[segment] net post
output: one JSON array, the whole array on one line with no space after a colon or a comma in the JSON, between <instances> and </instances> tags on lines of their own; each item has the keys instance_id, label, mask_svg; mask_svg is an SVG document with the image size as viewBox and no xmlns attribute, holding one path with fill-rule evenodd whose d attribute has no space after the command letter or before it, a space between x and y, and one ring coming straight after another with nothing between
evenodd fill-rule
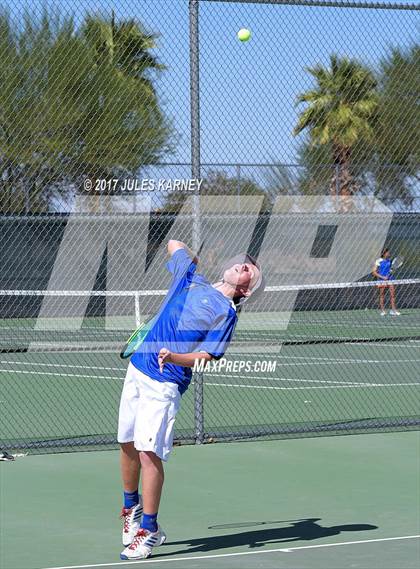
<instances>
[{"instance_id":1,"label":"net post","mask_svg":"<svg viewBox=\"0 0 420 569\"><path fill-rule=\"evenodd\" d=\"M141 323L140 303L140 297L138 292L137 290L134 294L135 312L135 317L136 327L139 327Z\"/></svg>"},{"instance_id":2,"label":"net post","mask_svg":"<svg viewBox=\"0 0 420 569\"><path fill-rule=\"evenodd\" d=\"M204 390L203 386L204 380L204 373L201 371L196 371L194 375L194 438L195 444L199 445L204 443Z\"/></svg>"}]
</instances>

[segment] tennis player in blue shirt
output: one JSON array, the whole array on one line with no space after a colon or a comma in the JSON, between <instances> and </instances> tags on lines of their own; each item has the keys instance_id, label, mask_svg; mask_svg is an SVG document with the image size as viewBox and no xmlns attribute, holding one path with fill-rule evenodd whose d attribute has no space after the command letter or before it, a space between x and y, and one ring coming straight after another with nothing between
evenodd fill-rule
<instances>
[{"instance_id":1,"label":"tennis player in blue shirt","mask_svg":"<svg viewBox=\"0 0 420 569\"><path fill-rule=\"evenodd\" d=\"M389 289L391 306L390 315L396 316L400 315L396 307L395 292L395 288L393 284L386 282L393 280L392 269L392 261L390 249L386 248L382 250L381 257L375 261L375 265L372 271L373 276L377 278L379 290L379 303L382 317L386 315L385 306L385 293L386 289Z\"/></svg>"},{"instance_id":2,"label":"tennis player in blue shirt","mask_svg":"<svg viewBox=\"0 0 420 569\"><path fill-rule=\"evenodd\" d=\"M124 505L121 515L123 519L123 544L125 548L119 557L129 560L150 557L153 547L161 545L167 537L157 522L157 518L164 478L163 461L168 460L172 447L175 418L180 406L180 399L190 383L195 362L200 359L208 361L222 358L232 337L237 320L237 307L258 290L263 290L263 280L259 263L244 253L233 260L224 271L222 281L211 285L204 276L195 273L198 260L192 256L184 243L171 239L168 243L169 261L166 266L173 276L169 291L147 336L146 340L132 357L128 367L120 404L118 432L118 440L121 446L121 468L124 491ZM138 491L141 472L142 494Z\"/></svg>"}]
</instances>

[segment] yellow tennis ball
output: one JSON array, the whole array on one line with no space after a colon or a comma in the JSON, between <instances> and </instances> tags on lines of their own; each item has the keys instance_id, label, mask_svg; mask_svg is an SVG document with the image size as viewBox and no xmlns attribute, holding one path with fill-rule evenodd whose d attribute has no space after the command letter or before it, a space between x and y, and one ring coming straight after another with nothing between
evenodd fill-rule
<instances>
[{"instance_id":1,"label":"yellow tennis ball","mask_svg":"<svg viewBox=\"0 0 420 569\"><path fill-rule=\"evenodd\" d=\"M242 42L245 42L249 40L251 36L251 32L249 29L243 28L239 30L237 34L238 39Z\"/></svg>"}]
</instances>

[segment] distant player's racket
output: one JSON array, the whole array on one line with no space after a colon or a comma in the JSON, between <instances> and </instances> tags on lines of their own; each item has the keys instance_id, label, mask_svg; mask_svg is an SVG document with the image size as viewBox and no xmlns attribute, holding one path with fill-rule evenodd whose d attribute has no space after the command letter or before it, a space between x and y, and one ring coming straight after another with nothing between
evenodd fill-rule
<instances>
[{"instance_id":1,"label":"distant player's racket","mask_svg":"<svg viewBox=\"0 0 420 569\"><path fill-rule=\"evenodd\" d=\"M155 323L156 319L155 315L144 322L135 330L127 341L120 353L120 356L122 359L126 359L132 356L140 347L147 337L148 333ZM204 245L204 240L195 256L198 257L201 252Z\"/></svg>"},{"instance_id":2,"label":"distant player's racket","mask_svg":"<svg viewBox=\"0 0 420 569\"><path fill-rule=\"evenodd\" d=\"M404 258L401 256L396 256L392 261L392 269L393 271L399 268L403 265L404 261Z\"/></svg>"}]
</instances>

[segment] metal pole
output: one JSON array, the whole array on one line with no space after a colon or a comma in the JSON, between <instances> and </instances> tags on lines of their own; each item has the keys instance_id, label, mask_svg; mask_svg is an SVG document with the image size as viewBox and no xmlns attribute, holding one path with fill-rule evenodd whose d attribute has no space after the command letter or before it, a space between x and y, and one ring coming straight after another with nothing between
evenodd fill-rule
<instances>
[{"instance_id":1,"label":"metal pole","mask_svg":"<svg viewBox=\"0 0 420 569\"><path fill-rule=\"evenodd\" d=\"M203 444L204 442L204 373L200 371L196 371L194 374L194 434L195 444Z\"/></svg>"},{"instance_id":2,"label":"metal pole","mask_svg":"<svg viewBox=\"0 0 420 569\"><path fill-rule=\"evenodd\" d=\"M191 179L201 179L200 134L200 111L199 88L199 0L189 0L190 70L190 94L191 116ZM195 444L201 444L204 442L204 427L203 372L194 372L194 428ZM200 196L197 189L193 197L192 251L198 251L200 247L201 236L200 217Z\"/></svg>"},{"instance_id":3,"label":"metal pole","mask_svg":"<svg viewBox=\"0 0 420 569\"><path fill-rule=\"evenodd\" d=\"M335 167L335 179L336 177L335 190L336 196L335 205L336 211L339 211L341 207L340 198L340 181L339 176L340 178L340 165L337 163Z\"/></svg>"},{"instance_id":4,"label":"metal pole","mask_svg":"<svg viewBox=\"0 0 420 569\"><path fill-rule=\"evenodd\" d=\"M134 296L135 310L135 317L136 327L139 327L141 323L141 317L140 304L140 300L138 292L135 292Z\"/></svg>"},{"instance_id":5,"label":"metal pole","mask_svg":"<svg viewBox=\"0 0 420 569\"><path fill-rule=\"evenodd\" d=\"M237 213L240 214L240 185L241 171L241 167L239 163L237 166L236 176L237 178Z\"/></svg>"},{"instance_id":6,"label":"metal pole","mask_svg":"<svg viewBox=\"0 0 420 569\"><path fill-rule=\"evenodd\" d=\"M28 214L30 213L30 191L28 186L25 186L25 213Z\"/></svg>"},{"instance_id":7,"label":"metal pole","mask_svg":"<svg viewBox=\"0 0 420 569\"><path fill-rule=\"evenodd\" d=\"M259 4L288 5L314 7L323 7L348 8L386 10L414 10L419 11L420 7L418 3L403 3L394 2L390 3L388 2L352 0L216 0L219 2L236 3L248 4L246 3ZM203 2L214 2L215 0L200 0Z\"/></svg>"},{"instance_id":8,"label":"metal pole","mask_svg":"<svg viewBox=\"0 0 420 569\"><path fill-rule=\"evenodd\" d=\"M190 44L190 95L191 117L191 179L201 179L200 137L200 111L199 88L199 0L189 0ZM200 196L197 189L193 197L193 216L192 239L192 250L198 251L201 239L200 214Z\"/></svg>"}]
</instances>

